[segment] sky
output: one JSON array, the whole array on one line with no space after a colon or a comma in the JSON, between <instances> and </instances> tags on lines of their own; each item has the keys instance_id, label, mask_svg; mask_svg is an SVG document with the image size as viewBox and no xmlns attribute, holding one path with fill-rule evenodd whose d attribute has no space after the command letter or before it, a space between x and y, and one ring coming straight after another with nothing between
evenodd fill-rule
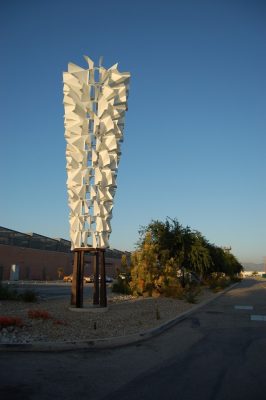
<instances>
[{"instance_id":1,"label":"sky","mask_svg":"<svg viewBox=\"0 0 266 400\"><path fill-rule=\"evenodd\" d=\"M163 0L137 0L65 1L14 0L1 2L0 11L1 80L0 101L0 150L0 225L15 230L69 239L69 210L67 205L62 72L67 70L68 61L86 68L85 54L97 62L100 56L104 57L103 65L108 68L118 61L120 71L131 71L131 79L121 160L119 166L110 246L122 250L135 250L139 229L154 220L165 221L166 217L175 218L183 225L199 230L210 242L220 246L231 246L233 254L242 262L262 262L266 252L266 111L266 2L262 0Z\"/></svg>"}]
</instances>

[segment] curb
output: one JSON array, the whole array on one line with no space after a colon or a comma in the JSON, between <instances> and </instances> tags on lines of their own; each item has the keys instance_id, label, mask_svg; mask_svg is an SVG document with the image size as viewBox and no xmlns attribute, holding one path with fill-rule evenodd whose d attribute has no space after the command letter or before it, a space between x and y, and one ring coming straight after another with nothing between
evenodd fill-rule
<instances>
[{"instance_id":1,"label":"curb","mask_svg":"<svg viewBox=\"0 0 266 400\"><path fill-rule=\"evenodd\" d=\"M58 342L49 342L19 343L7 343L0 344L0 352L7 351L37 352L58 352L76 350L96 350L117 348L138 343L147 340L160 334L187 318L188 316L207 304L210 303L232 289L240 283L238 282L216 294L210 299L208 299L203 302L196 305L190 309L180 314L176 317L163 323L163 324L154 328L139 333L123 336L82 341Z\"/></svg>"}]
</instances>

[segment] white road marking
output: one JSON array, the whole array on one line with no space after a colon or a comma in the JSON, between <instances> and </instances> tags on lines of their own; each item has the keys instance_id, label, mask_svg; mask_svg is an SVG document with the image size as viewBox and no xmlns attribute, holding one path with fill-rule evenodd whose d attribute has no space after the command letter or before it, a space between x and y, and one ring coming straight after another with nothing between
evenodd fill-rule
<instances>
[{"instance_id":1,"label":"white road marking","mask_svg":"<svg viewBox=\"0 0 266 400\"><path fill-rule=\"evenodd\" d=\"M265 321L266 323L266 315L252 315L250 316L251 320L252 321Z\"/></svg>"},{"instance_id":2,"label":"white road marking","mask_svg":"<svg viewBox=\"0 0 266 400\"><path fill-rule=\"evenodd\" d=\"M234 308L237 309L249 310L253 310L253 306L247 305L235 305Z\"/></svg>"}]
</instances>

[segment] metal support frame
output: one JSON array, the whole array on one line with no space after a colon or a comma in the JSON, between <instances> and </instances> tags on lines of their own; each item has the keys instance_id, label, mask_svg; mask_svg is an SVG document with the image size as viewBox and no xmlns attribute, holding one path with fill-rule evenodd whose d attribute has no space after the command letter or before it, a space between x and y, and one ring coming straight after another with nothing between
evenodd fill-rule
<instances>
[{"instance_id":1,"label":"metal support frame","mask_svg":"<svg viewBox=\"0 0 266 400\"><path fill-rule=\"evenodd\" d=\"M105 262L105 249L99 248L91 248L78 248L74 249L74 258L73 275L71 291L71 304L77 308L83 308L83 293L84 271L84 261L85 253L91 253L93 260L94 289L93 294L93 305L103 307L107 307L106 283Z\"/></svg>"},{"instance_id":2,"label":"metal support frame","mask_svg":"<svg viewBox=\"0 0 266 400\"><path fill-rule=\"evenodd\" d=\"M107 307L106 285L106 281L105 262L105 253L106 252L102 251L99 253L100 263L100 278L101 276L100 283L100 306L103 307Z\"/></svg>"}]
</instances>

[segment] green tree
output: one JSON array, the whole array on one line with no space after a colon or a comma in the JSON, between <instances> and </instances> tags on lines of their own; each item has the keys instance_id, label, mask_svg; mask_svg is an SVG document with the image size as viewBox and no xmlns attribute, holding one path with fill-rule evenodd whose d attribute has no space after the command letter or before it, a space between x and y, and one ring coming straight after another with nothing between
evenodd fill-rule
<instances>
[{"instance_id":1,"label":"green tree","mask_svg":"<svg viewBox=\"0 0 266 400\"><path fill-rule=\"evenodd\" d=\"M146 292L150 295L152 294L152 290L156 287L155 282L160 276L158 258L156 246L153 242L151 232L148 231L141 245L138 250L132 253L131 262L131 279L130 286L133 292L133 294L142 295Z\"/></svg>"},{"instance_id":2,"label":"green tree","mask_svg":"<svg viewBox=\"0 0 266 400\"><path fill-rule=\"evenodd\" d=\"M243 267L232 253L229 253L225 251L220 247L216 246L212 244L209 244L208 247L209 252L212 260L212 264L210 270L210 272L217 272L224 273L229 276L232 277L242 272L243 271Z\"/></svg>"},{"instance_id":3,"label":"green tree","mask_svg":"<svg viewBox=\"0 0 266 400\"><path fill-rule=\"evenodd\" d=\"M129 274L130 270L130 268L128 262L128 258L126 254L123 254L121 258L121 265L119 270L120 274L122 274L126 276Z\"/></svg>"},{"instance_id":4,"label":"green tree","mask_svg":"<svg viewBox=\"0 0 266 400\"><path fill-rule=\"evenodd\" d=\"M192 231L190 227L184 227L175 219L167 218L165 222L157 221L159 220L153 221L146 227L142 227L140 234L140 240L139 244L142 245L146 234L150 232L152 241L155 246L155 250L159 261L162 266L165 266L172 259L175 266L175 270L176 274L180 268L195 272L203 275L211 265L212 261L207 246L208 242L199 231Z\"/></svg>"},{"instance_id":5,"label":"green tree","mask_svg":"<svg viewBox=\"0 0 266 400\"><path fill-rule=\"evenodd\" d=\"M112 287L112 291L116 293L127 294L131 294L131 289L129 283L131 279L130 272L130 268L128 264L128 259L126 254L123 254L121 258L121 263L120 268L117 269L117 276L116 280L113 284Z\"/></svg>"},{"instance_id":6,"label":"green tree","mask_svg":"<svg viewBox=\"0 0 266 400\"><path fill-rule=\"evenodd\" d=\"M157 220L153 220L148 226L144 227L140 230L140 238L139 245L142 245L146 237L147 232L149 232L151 236L152 241L155 246L155 250L157 254L158 260L162 266L166 264L170 259L174 259L176 265L181 264L182 254L182 227L176 219L172 220L168 219L164 222L162 222Z\"/></svg>"},{"instance_id":7,"label":"green tree","mask_svg":"<svg viewBox=\"0 0 266 400\"><path fill-rule=\"evenodd\" d=\"M243 270L243 266L242 266L234 255L230 253L224 252L226 263L226 271L224 271L228 276L232 277L242 272Z\"/></svg>"},{"instance_id":8,"label":"green tree","mask_svg":"<svg viewBox=\"0 0 266 400\"><path fill-rule=\"evenodd\" d=\"M182 277L181 281L184 288L189 281L186 279L190 272L194 272L202 278L207 277L213 272L220 272L232 277L242 271L242 266L232 254L226 252L221 248L209 243L207 239L197 230L192 230L189 226L183 227L177 220L167 217L166 221L152 220L149 225L140 229L140 238L138 244L138 250L132 254L132 265L131 274L132 278L131 287L134 293L142 294L146 291L150 291L157 288L163 292L165 288L173 287L177 288L179 284L180 271L182 271Z\"/></svg>"},{"instance_id":9,"label":"green tree","mask_svg":"<svg viewBox=\"0 0 266 400\"><path fill-rule=\"evenodd\" d=\"M207 246L207 241L202 234L198 231L192 231L189 226L183 229L182 239L183 243L183 258L182 267L188 270L193 271L201 276L202 276L208 271L212 264L212 260Z\"/></svg>"}]
</instances>

